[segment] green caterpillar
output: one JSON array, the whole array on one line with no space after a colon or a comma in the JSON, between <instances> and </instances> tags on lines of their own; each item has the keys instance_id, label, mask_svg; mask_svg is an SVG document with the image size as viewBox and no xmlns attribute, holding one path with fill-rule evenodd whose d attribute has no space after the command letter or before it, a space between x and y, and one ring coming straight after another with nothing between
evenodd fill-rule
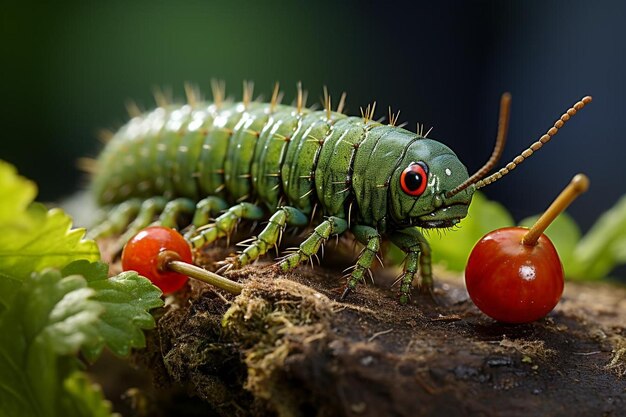
<instances>
[{"instance_id":1,"label":"green caterpillar","mask_svg":"<svg viewBox=\"0 0 626 417\"><path fill-rule=\"evenodd\" d=\"M375 261L383 238L388 238L407 254L400 280L400 302L407 303L419 268L422 290L431 291L433 286L430 248L420 229L452 227L465 217L475 189L491 183L511 170L550 139L568 118L592 99L586 96L565 113L546 134L504 168L489 177L482 179L498 160L506 137L510 98L503 94L496 147L487 164L471 177L454 152L442 143L396 126L397 115L390 114L389 124L373 120L374 106L368 107L359 118L342 114L344 96L335 112L326 93L324 110L307 109L300 85L295 106L281 105L277 87L269 104L253 102L251 85L244 83L244 100L237 103L225 102L223 85L214 85L214 103L198 101L194 92L188 89L188 105L176 106L161 102L159 107L149 113L137 114L115 134L98 159L92 187L98 203L110 209L108 219L90 232L93 238L126 231L119 241L124 242L156 217L161 225L175 227L182 215L194 215L187 236L194 248L200 248L220 238L229 236L240 220L269 220L265 227L240 254L225 261L225 269L249 264L278 244L286 226L306 227L312 219L316 221L314 229L298 248L278 261L279 268L286 272L314 256L326 240L349 230L364 247L348 277L343 297L357 286Z\"/></svg>"}]
</instances>

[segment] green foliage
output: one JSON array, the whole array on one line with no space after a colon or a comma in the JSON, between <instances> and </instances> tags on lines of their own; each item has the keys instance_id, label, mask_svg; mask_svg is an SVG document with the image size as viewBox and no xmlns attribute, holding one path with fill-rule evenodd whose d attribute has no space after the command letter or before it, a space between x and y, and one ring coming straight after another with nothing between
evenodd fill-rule
<instances>
[{"instance_id":1,"label":"green foliage","mask_svg":"<svg viewBox=\"0 0 626 417\"><path fill-rule=\"evenodd\" d=\"M600 217L580 241L573 252L573 257L575 261L572 271L572 276L581 279L600 279L608 275L614 267L626 263L626 196L623 196L613 207L604 213Z\"/></svg>"},{"instance_id":2,"label":"green foliage","mask_svg":"<svg viewBox=\"0 0 626 417\"><path fill-rule=\"evenodd\" d=\"M24 285L17 292L12 306L0 316L0 367L3 371L0 375L0 403L6 416L51 416L60 415L59 400L63 398L64 369L78 367L68 355L77 352L84 343L97 337L94 325L104 308L90 298L95 291L87 287L86 279L78 275L63 277L59 271L48 270L41 273L36 273L24 280Z\"/></svg>"},{"instance_id":3,"label":"green foliage","mask_svg":"<svg viewBox=\"0 0 626 417\"><path fill-rule=\"evenodd\" d=\"M79 416L102 417L112 417L111 405L104 397L101 389L98 385L91 383L84 373L80 372L74 372L64 380L63 385L64 394L61 398L59 416ZM115 416L120 416L116 413Z\"/></svg>"},{"instance_id":4,"label":"green foliage","mask_svg":"<svg viewBox=\"0 0 626 417\"><path fill-rule=\"evenodd\" d=\"M99 260L99 251L94 241L83 239L84 229L71 229L71 219L62 210L54 209L48 211L40 204L31 204L37 190L33 183L16 175L14 168L0 160L0 212L0 311L9 305L13 296L20 286L24 278L34 271L40 271L48 267L61 268L73 260L83 259L94 261Z\"/></svg>"},{"instance_id":5,"label":"green foliage","mask_svg":"<svg viewBox=\"0 0 626 417\"><path fill-rule=\"evenodd\" d=\"M616 266L626 263L626 195L598 219L591 229L583 237L577 223L566 213L561 213L547 229L545 233L555 245L564 267L566 276L571 279L594 280L605 278ZM459 229L441 234L431 233L429 240L433 254L433 262L440 264L452 271L463 272L471 250L476 242L489 232L498 228L512 226L514 222L511 216L503 206L495 202L487 200L481 193L476 192L466 218L461 221ZM520 226L529 227L538 219L538 215L521 220Z\"/></svg>"},{"instance_id":6,"label":"green foliage","mask_svg":"<svg viewBox=\"0 0 626 417\"><path fill-rule=\"evenodd\" d=\"M136 272L124 272L114 277L108 278L108 266L103 263L90 263L86 261L76 261L62 270L64 275L80 274L88 281L88 286L96 291L94 298L104 309L103 314L99 316L94 328L99 336L83 347L83 353L88 360L92 362L99 356L105 345L114 353L121 356L125 356L129 354L131 348L145 348L145 339L142 329L150 329L155 326L154 317L147 312L154 308L162 306L161 291L145 278L138 276Z\"/></svg>"},{"instance_id":7,"label":"green foliage","mask_svg":"<svg viewBox=\"0 0 626 417\"><path fill-rule=\"evenodd\" d=\"M154 328L154 321L148 310L162 305L161 291L148 280L130 271L107 279L108 266L98 261L99 253L95 242L83 239L84 231L71 229L71 219L63 211L56 209L46 211L44 207L32 202L36 192L35 185L17 175L13 167L0 161L0 371L0 409L6 417L53 416L111 416L111 410L101 393L79 370L80 366L76 355L81 349L88 360L95 360L106 345L117 355L127 355L131 349L146 346L142 329Z\"/></svg>"},{"instance_id":8,"label":"green foliage","mask_svg":"<svg viewBox=\"0 0 626 417\"><path fill-rule=\"evenodd\" d=\"M23 213L36 196L37 190L36 186L33 182L21 177L17 175L15 168L11 165L3 161L0 161L0 200L2 203L0 206L0 225L13 223L14 224L22 222L20 218L15 218L15 214Z\"/></svg>"}]
</instances>

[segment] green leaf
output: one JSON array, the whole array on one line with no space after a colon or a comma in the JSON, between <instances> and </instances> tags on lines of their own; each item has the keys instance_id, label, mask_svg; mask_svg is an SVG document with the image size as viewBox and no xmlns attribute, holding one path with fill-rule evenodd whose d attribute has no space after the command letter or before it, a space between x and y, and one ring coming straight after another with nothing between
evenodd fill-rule
<instances>
[{"instance_id":1,"label":"green leaf","mask_svg":"<svg viewBox=\"0 0 626 417\"><path fill-rule=\"evenodd\" d=\"M0 160L0 225L17 221L15 215L24 212L28 206L33 200L37 193L37 187L33 182L17 175L16 168L5 162Z\"/></svg>"},{"instance_id":2,"label":"green leaf","mask_svg":"<svg viewBox=\"0 0 626 417\"><path fill-rule=\"evenodd\" d=\"M162 306L163 302L161 298L162 292L147 279L138 275L134 272L124 272L108 279L108 266L103 263L90 263L86 261L78 261L69 265L62 271L63 275L80 274L86 278L89 288L95 290L94 300L98 301L104 308L104 313L100 316L95 325L99 337L83 347L83 353L88 360L92 362L99 356L105 345L114 353L121 356L127 356L132 348L145 348L145 338L142 330L154 328L155 324L153 316L149 313L151 309Z\"/></svg>"},{"instance_id":3,"label":"green leaf","mask_svg":"<svg viewBox=\"0 0 626 417\"><path fill-rule=\"evenodd\" d=\"M96 359L105 345L119 355L126 355L131 348L146 346L142 329L154 327L154 319L147 311L162 304L161 291L148 280L131 271L107 279L107 264L78 261L69 265L62 271L49 269L27 278L16 293L11 307L0 314L0 408L5 416L110 416L110 408L103 400L102 395L85 377L77 373L78 365L75 355L81 348L90 360Z\"/></svg>"},{"instance_id":4,"label":"green leaf","mask_svg":"<svg viewBox=\"0 0 626 417\"><path fill-rule=\"evenodd\" d=\"M623 196L612 208L602 214L592 227L581 240L574 251L574 267L572 273L573 277L590 280L605 278L617 265L626 263L626 196Z\"/></svg>"},{"instance_id":5,"label":"green leaf","mask_svg":"<svg viewBox=\"0 0 626 417\"><path fill-rule=\"evenodd\" d=\"M581 238L581 231L571 216L563 212L549 225L545 232L555 246L565 270L565 275L570 278L576 270L574 251ZM531 228L541 215L537 215L525 219L520 222L519 226Z\"/></svg>"},{"instance_id":6,"label":"green leaf","mask_svg":"<svg viewBox=\"0 0 626 417\"><path fill-rule=\"evenodd\" d=\"M60 272L53 270L47 270L39 274L34 274L25 280L25 284L16 292L14 304L0 315L0 398L0 403L5 416L54 416L64 377L62 369L76 367L75 359L66 356L77 352L83 344L97 337L96 322L103 309L99 303L89 298L95 294L95 290L88 288L86 279L78 275L62 276Z\"/></svg>"},{"instance_id":7,"label":"green leaf","mask_svg":"<svg viewBox=\"0 0 626 417\"><path fill-rule=\"evenodd\" d=\"M89 380L86 375L80 372L75 372L63 381L63 387L65 394L60 402L59 407L58 416L79 416L102 417L112 417L111 403L104 398L101 388ZM120 416L116 413L115 416Z\"/></svg>"},{"instance_id":8,"label":"green leaf","mask_svg":"<svg viewBox=\"0 0 626 417\"><path fill-rule=\"evenodd\" d=\"M512 226L514 221L510 214L501 204L488 200L481 192L475 192L467 217L460 222L459 229L449 231L428 233L429 242L431 246L433 262L444 266L451 271L463 271L470 253L475 244L487 233L498 228Z\"/></svg>"},{"instance_id":9,"label":"green leaf","mask_svg":"<svg viewBox=\"0 0 626 417\"><path fill-rule=\"evenodd\" d=\"M71 229L71 219L62 210L54 209L48 211L40 204L31 204L36 190L32 183L18 176L10 165L0 161L0 186L4 187L0 193L0 307L7 308L24 279L34 271L41 271L46 268L61 268L74 260L83 259L94 261L99 259L99 251L95 242L91 240L84 240L84 229Z\"/></svg>"},{"instance_id":10,"label":"green leaf","mask_svg":"<svg viewBox=\"0 0 626 417\"><path fill-rule=\"evenodd\" d=\"M626 263L626 233L625 236L621 236L616 239L615 240L612 246L612 251L615 259L618 263L622 264Z\"/></svg>"},{"instance_id":11,"label":"green leaf","mask_svg":"<svg viewBox=\"0 0 626 417\"><path fill-rule=\"evenodd\" d=\"M132 271L107 279L108 268L106 264L88 262L99 260L99 251L94 241L83 239L84 229L71 230L71 219L59 209L46 210L44 206L31 202L37 192L34 184L18 176L13 167L0 161L0 415L8 417L111 416L110 406L103 398L101 391L80 372L76 354L82 349L89 360L96 360L105 345L119 355L127 355L131 348L146 346L142 329L154 328L154 319L147 311L162 304L161 291Z\"/></svg>"}]
</instances>

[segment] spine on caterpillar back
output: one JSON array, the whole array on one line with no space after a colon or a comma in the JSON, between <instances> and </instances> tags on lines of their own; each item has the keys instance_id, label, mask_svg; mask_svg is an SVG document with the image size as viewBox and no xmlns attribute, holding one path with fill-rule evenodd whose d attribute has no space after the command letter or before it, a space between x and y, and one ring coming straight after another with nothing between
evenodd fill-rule
<instances>
[{"instance_id":1,"label":"spine on caterpillar back","mask_svg":"<svg viewBox=\"0 0 626 417\"><path fill-rule=\"evenodd\" d=\"M295 174L315 159L318 152L318 143L312 144L309 136L325 137L334 122L346 116L334 113L329 121L324 112L312 112L305 109L299 113L292 107L257 103L222 105L197 103L192 110L190 105L168 108L158 108L149 113L134 118L117 132L100 157L99 164L101 169L94 179L92 188L99 203L104 205L117 203L132 197L148 197L153 195L180 196L197 199L209 195L217 195L234 202L254 197L274 207L282 194L303 210L310 206L310 199L299 198L312 188L312 180Z\"/></svg>"},{"instance_id":2,"label":"spine on caterpillar back","mask_svg":"<svg viewBox=\"0 0 626 417\"><path fill-rule=\"evenodd\" d=\"M193 105L156 109L149 113L134 118L117 132L100 157L100 173L94 178L93 189L100 204L114 204L130 198L163 195L169 198L188 197L196 200L209 195L221 196L233 204L240 201L262 201L271 210L281 203L299 208L305 213L311 213L316 203L325 215L356 219L384 231L391 219L387 219L388 207L394 201L388 190L392 174L401 163L410 146L419 146L429 151L442 145L400 128L381 124L362 117L348 117L336 112L303 110L299 113L295 107L260 103L221 105L198 103Z\"/></svg>"}]
</instances>

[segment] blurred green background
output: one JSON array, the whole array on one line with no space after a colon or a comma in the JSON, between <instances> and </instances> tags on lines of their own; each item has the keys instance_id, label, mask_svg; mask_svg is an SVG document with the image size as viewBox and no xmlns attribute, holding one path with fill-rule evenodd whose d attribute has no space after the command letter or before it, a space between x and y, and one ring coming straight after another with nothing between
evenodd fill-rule
<instances>
[{"instance_id":1,"label":"blurred green background","mask_svg":"<svg viewBox=\"0 0 626 417\"><path fill-rule=\"evenodd\" d=\"M257 92L269 97L274 81L280 81L290 103L299 79L310 92L310 102L317 102L324 84L337 99L342 91L348 91L348 112L354 114L374 99L378 101L378 116L385 115L388 104L402 111L400 119L412 129L417 121L435 129L430 136L451 146L472 172L489 156L495 132L500 93L513 92L513 111L508 147L504 156L508 161L544 132L565 109L585 94L592 94L595 102L572 120L547 147L505 179L485 189L488 197L502 201L517 219L542 211L576 172L583 171L592 179L591 190L570 208L584 230L624 192L626 142L620 125L626 119L624 75L626 71L626 3L618 1L468 1L410 2L322 1L137 1L3 2L1 17L1 119L4 130L0 140L0 158L16 164L21 174L38 181L41 201L56 200L86 186L85 178L75 167L80 156L96 156L102 146L95 137L99 128L115 129L127 120L124 104L130 97L146 109L154 105L150 94L154 86L171 86L176 96L183 97L183 81L195 82L207 92L210 78L226 79L228 93L240 98L242 79L255 80Z\"/></svg>"}]
</instances>

